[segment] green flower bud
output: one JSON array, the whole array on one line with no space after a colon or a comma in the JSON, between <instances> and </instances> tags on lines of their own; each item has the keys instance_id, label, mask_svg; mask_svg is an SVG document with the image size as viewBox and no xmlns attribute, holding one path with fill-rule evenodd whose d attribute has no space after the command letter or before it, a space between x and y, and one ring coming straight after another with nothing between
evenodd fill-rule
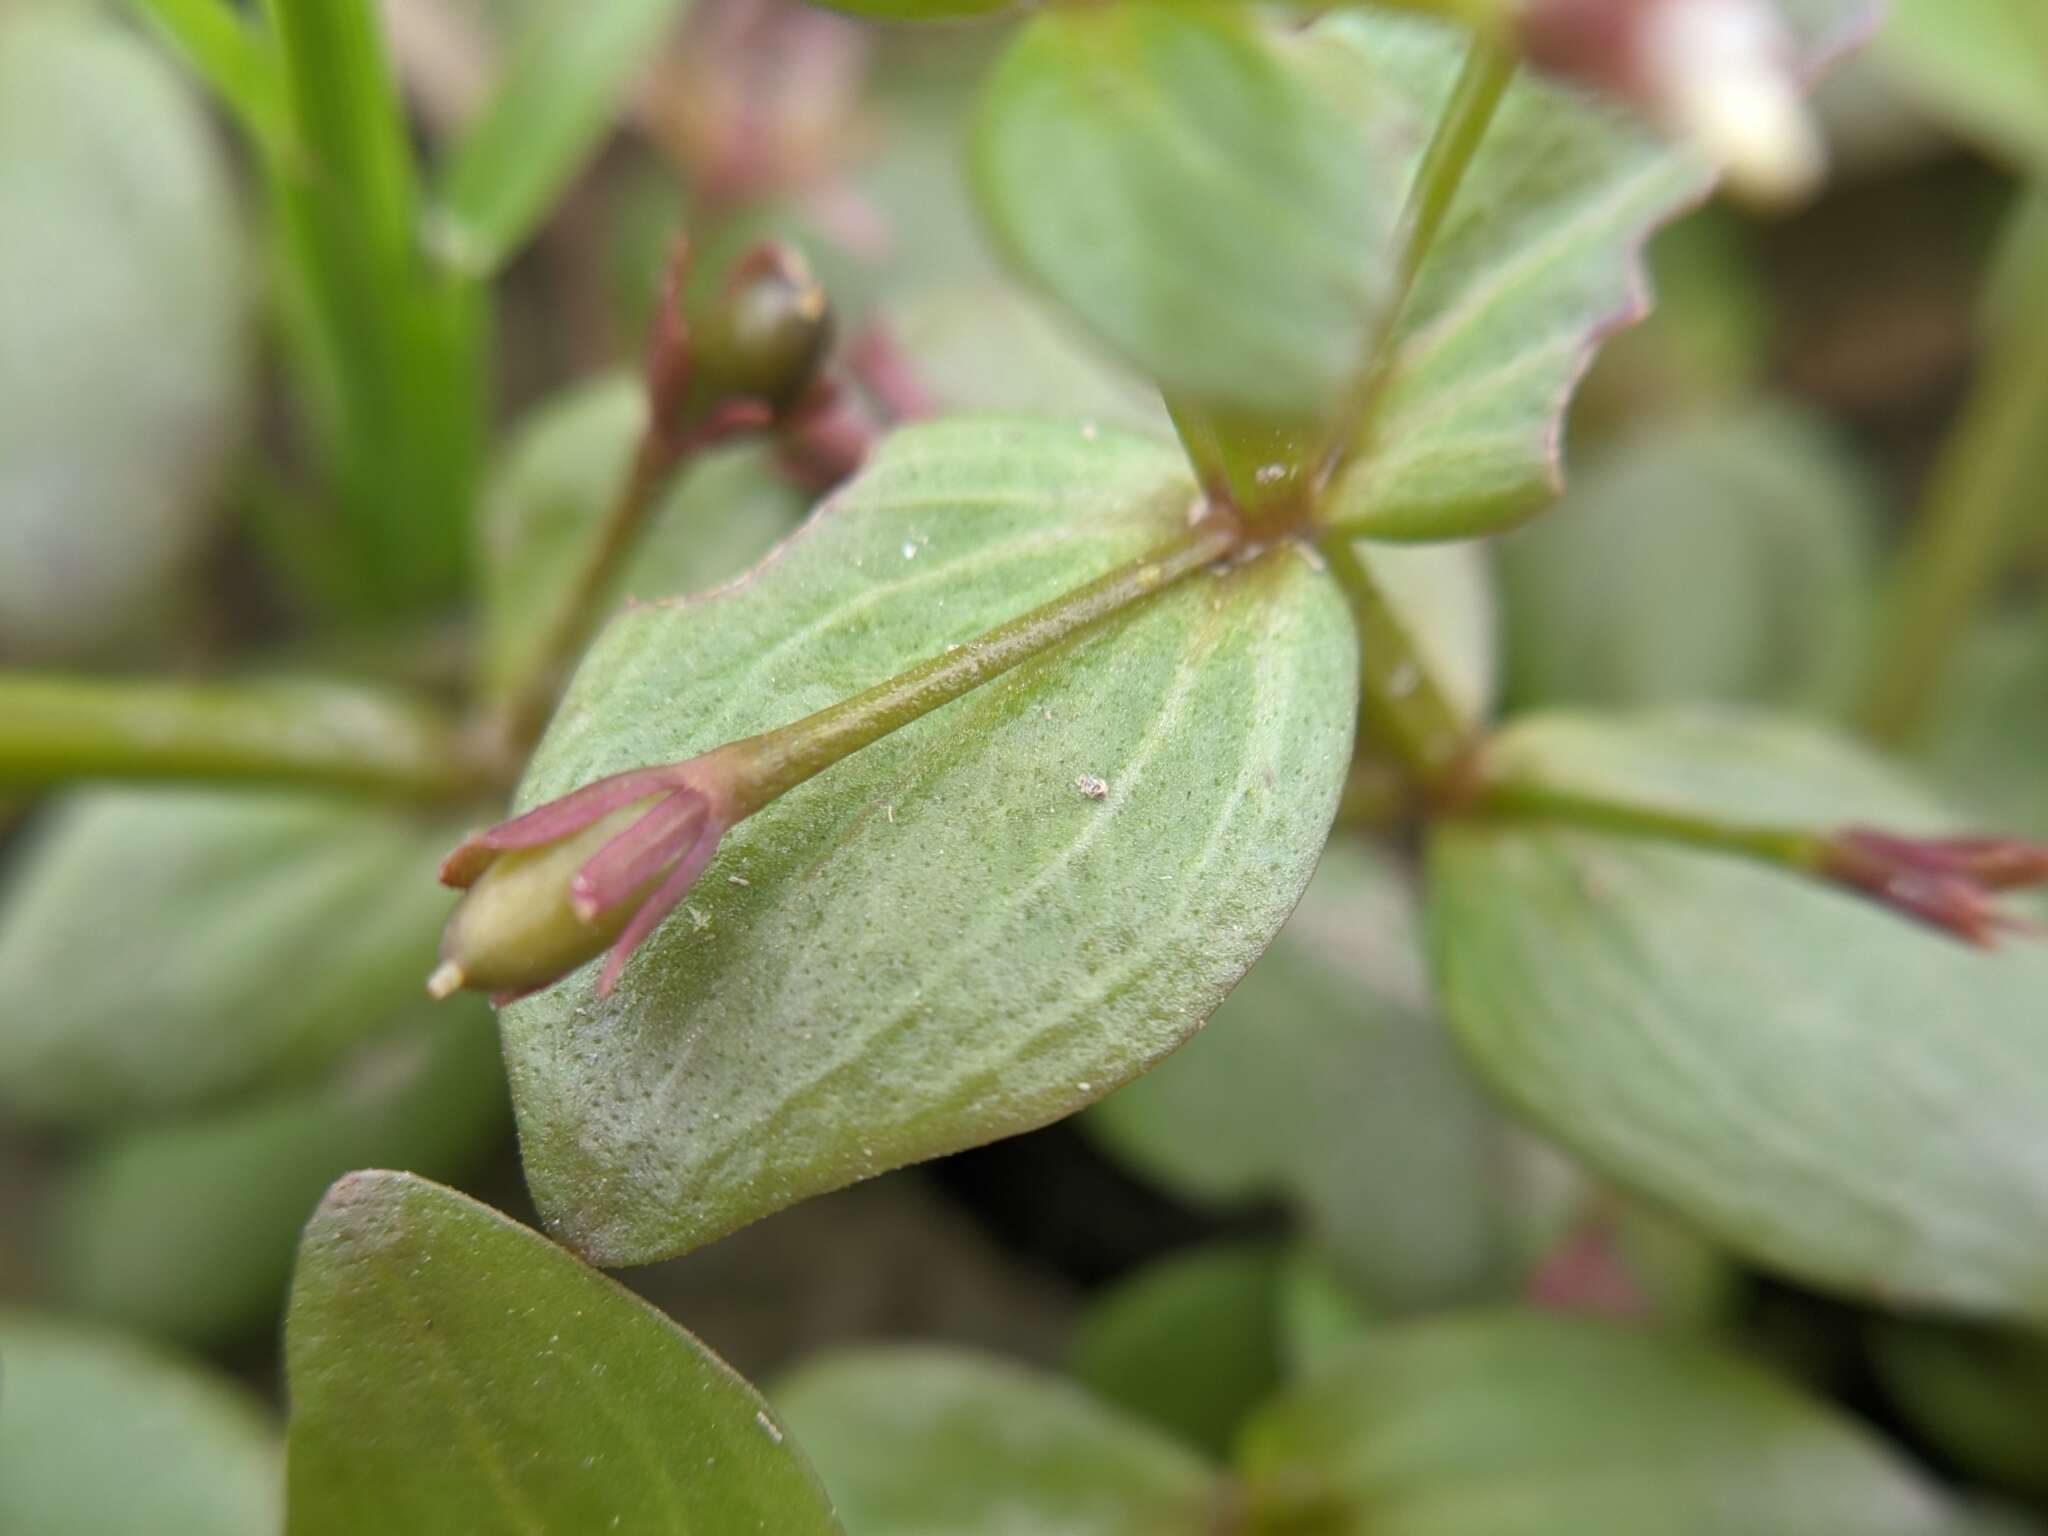
<instances>
[{"instance_id":1,"label":"green flower bud","mask_svg":"<svg viewBox=\"0 0 2048 1536\"><path fill-rule=\"evenodd\" d=\"M608 949L612 952L596 989L601 997L613 988L628 956L678 903L706 866L731 823L714 774L699 765L726 760L714 753L689 763L613 775L471 837L443 863L442 880L467 891L444 927L441 964L427 983L430 994L442 998L463 987L485 991L501 1002L550 985Z\"/></svg>"},{"instance_id":2,"label":"green flower bud","mask_svg":"<svg viewBox=\"0 0 2048 1536\"><path fill-rule=\"evenodd\" d=\"M692 361L704 399L758 399L779 412L797 400L814 380L831 339L831 314L824 290L794 252L778 246L759 246L741 261L720 298L691 330Z\"/></svg>"},{"instance_id":3,"label":"green flower bud","mask_svg":"<svg viewBox=\"0 0 2048 1536\"><path fill-rule=\"evenodd\" d=\"M634 910L624 903L586 923L571 902L571 883L581 869L646 811L652 801L642 801L612 814L557 843L503 853L494 859L450 915L441 942L442 962L429 987L440 996L464 987L500 994L522 994L544 986L593 959L615 940Z\"/></svg>"}]
</instances>

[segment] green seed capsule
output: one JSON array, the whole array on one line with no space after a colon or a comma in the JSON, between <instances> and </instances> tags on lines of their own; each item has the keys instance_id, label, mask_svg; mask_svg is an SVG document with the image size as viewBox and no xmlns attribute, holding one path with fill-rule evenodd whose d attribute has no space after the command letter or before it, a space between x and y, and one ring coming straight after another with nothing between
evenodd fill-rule
<instances>
[{"instance_id":1,"label":"green seed capsule","mask_svg":"<svg viewBox=\"0 0 2048 1536\"><path fill-rule=\"evenodd\" d=\"M597 956L615 940L660 876L654 875L631 897L584 921L571 905L571 884L578 871L608 843L646 813L658 795L629 805L551 844L499 854L470 887L447 921L441 944L442 964L428 984L435 996L445 996L459 988L518 994L546 986Z\"/></svg>"}]
</instances>

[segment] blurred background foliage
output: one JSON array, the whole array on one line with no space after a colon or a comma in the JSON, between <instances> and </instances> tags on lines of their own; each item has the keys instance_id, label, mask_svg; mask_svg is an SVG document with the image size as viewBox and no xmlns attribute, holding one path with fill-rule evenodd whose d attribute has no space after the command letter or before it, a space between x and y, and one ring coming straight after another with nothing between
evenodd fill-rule
<instances>
[{"instance_id":1,"label":"blurred background foliage","mask_svg":"<svg viewBox=\"0 0 2048 1536\"><path fill-rule=\"evenodd\" d=\"M931 401L1162 426L1151 395L1005 277L969 219L958 127L1002 27L878 28L781 0L388 0L379 17L354 5L272 4L289 87L212 101L148 23L178 6L0 0L0 660L187 678L324 667L450 699L469 668L507 688L632 447L642 406L628 379L673 232L689 228L706 282L764 232L792 240L826 281L846 335L886 333ZM1519 1303L1719 1341L1891 1440L1885 1475L1949 1485L2015 1531L2048 1505L2048 1358L2038 1340L1832 1299L1756 1269L1591 1174L1484 1094L1438 1021L1419 954L1411 850L1346 829L1277 944L1191 1047L1077 1121L812 1201L627 1281L756 1379L827 1349L891 1338L972 1346L1086 1384L1170 1492L1203 1454L1256 1458L1279 1421L1393 1410L1317 1400L1316 1363L1368 1339L1392 1372L1441 1373L1460 1413L1518 1374L1565 1383L1530 1412L1568 1424L1573 1393L1644 1392L1688 1366L1518 1323L1392 1322ZM1606 349L1571 421L1569 494L1552 513L1493 546L1384 553L1388 578L1465 698L1506 707L1766 702L1864 727L1984 823L2048 835L2048 389L2028 386L2048 365L2048 45L2024 0L1899 0L1887 31L1821 95L1837 168L1813 207L1767 221L1715 202L1658 237L1655 315ZM300 1228L331 1180L351 1168L400 1167L449 1181L528 1221L490 1022L482 1006L426 1014L417 997L444 904L433 865L476 804L411 807L364 795L130 787L21 794L0 809L0 1526L25 1533L137 1529L131 1509L59 1503L117 1461L164 1534L270 1529L279 1320ZM620 596L699 591L739 574L798 522L807 501L762 451L735 447L703 461L673 491ZM828 1361L790 1384L790 1416L827 1477L859 1482L870 1397L1016 1405L1066 1388L908 1358L864 1374ZM1944 454L1956 422L2038 443L2025 518L1992 508L1900 579L1897 552L1946 535L1924 509L1971 496ZM33 1426L53 1400L92 1437L47 1444ZM1896 655L1903 612L1939 644ZM1830 1530L1893 1528L1851 1509Z\"/></svg>"}]
</instances>

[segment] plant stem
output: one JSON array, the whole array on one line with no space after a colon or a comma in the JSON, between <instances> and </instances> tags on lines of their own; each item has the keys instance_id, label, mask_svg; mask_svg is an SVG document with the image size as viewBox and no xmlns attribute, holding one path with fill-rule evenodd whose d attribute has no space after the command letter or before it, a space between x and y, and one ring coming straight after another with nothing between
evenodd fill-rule
<instances>
[{"instance_id":1,"label":"plant stem","mask_svg":"<svg viewBox=\"0 0 2048 1536\"><path fill-rule=\"evenodd\" d=\"M649 418L625 481L571 588L551 618L546 639L507 700L503 713L503 730L509 746L518 751L530 747L544 729L558 695L563 675L589 642L604 617L606 601L646 525L685 458Z\"/></svg>"},{"instance_id":2,"label":"plant stem","mask_svg":"<svg viewBox=\"0 0 2048 1536\"><path fill-rule=\"evenodd\" d=\"M1420 162L1401 217L1395 282L1382 326L1339 421L1339 430L1326 454L1320 483L1327 484L1373 442L1375 417L1393 371L1402 313L1516 71L1517 55L1487 28L1474 33L1460 72Z\"/></svg>"},{"instance_id":3,"label":"plant stem","mask_svg":"<svg viewBox=\"0 0 2048 1536\"><path fill-rule=\"evenodd\" d=\"M746 791L738 813L744 816L854 752L1244 547L1246 531L1234 516L1214 512L1163 545L1085 585L925 661L879 685L779 729L734 744L730 750L744 759Z\"/></svg>"},{"instance_id":4,"label":"plant stem","mask_svg":"<svg viewBox=\"0 0 2048 1536\"><path fill-rule=\"evenodd\" d=\"M1417 171L1402 218L1395 288L1382 329L1323 457L1316 483L1318 495L1373 441L1377 410L1393 373L1401 314L1515 72L1516 56L1494 36L1482 29L1474 37L1462 68ZM1320 548L1351 605L1360 636L1362 689L1368 725L1394 752L1427 799L1453 798L1476 739L1349 539L1333 533L1324 538Z\"/></svg>"},{"instance_id":5,"label":"plant stem","mask_svg":"<svg viewBox=\"0 0 2048 1536\"><path fill-rule=\"evenodd\" d=\"M1834 840L1826 834L1730 821L1532 784L1496 781L1483 787L1465 809L1470 815L1560 821L1592 830L1732 854L1810 875L1826 875Z\"/></svg>"},{"instance_id":6,"label":"plant stem","mask_svg":"<svg viewBox=\"0 0 2048 1536\"><path fill-rule=\"evenodd\" d=\"M2016 228L2002 332L1933 473L1917 523L1902 556L1858 716L1864 730L1880 742L1908 742L1923 725L1957 648L2019 542L2023 515L2041 516L2048 503L2048 272L2048 188L2036 188Z\"/></svg>"},{"instance_id":7,"label":"plant stem","mask_svg":"<svg viewBox=\"0 0 2048 1536\"><path fill-rule=\"evenodd\" d=\"M1396 755L1427 797L1440 797L1453 789L1470 759L1475 743L1474 733L1435 677L1373 574L1345 535L1331 534L1319 548L1352 608L1360 639L1361 689L1369 723Z\"/></svg>"},{"instance_id":8,"label":"plant stem","mask_svg":"<svg viewBox=\"0 0 2048 1536\"><path fill-rule=\"evenodd\" d=\"M1406 301L1517 69L1517 57L1496 38L1482 30L1475 34L1445 109L1420 164L1403 213L1396 309Z\"/></svg>"},{"instance_id":9,"label":"plant stem","mask_svg":"<svg viewBox=\"0 0 2048 1536\"><path fill-rule=\"evenodd\" d=\"M153 680L125 681L0 673L0 790L37 789L80 778L254 782L317 786L422 798L450 797L487 787L494 775L446 716L414 699L355 686L304 681L197 683Z\"/></svg>"},{"instance_id":10,"label":"plant stem","mask_svg":"<svg viewBox=\"0 0 2048 1536\"><path fill-rule=\"evenodd\" d=\"M457 589L468 570L472 505L483 459L489 312L479 285L434 267L421 248L422 204L404 107L371 0L263 0L266 39L291 132L290 152L266 156L287 351L305 394L323 471L348 528L358 603L375 612L440 605Z\"/></svg>"}]
</instances>

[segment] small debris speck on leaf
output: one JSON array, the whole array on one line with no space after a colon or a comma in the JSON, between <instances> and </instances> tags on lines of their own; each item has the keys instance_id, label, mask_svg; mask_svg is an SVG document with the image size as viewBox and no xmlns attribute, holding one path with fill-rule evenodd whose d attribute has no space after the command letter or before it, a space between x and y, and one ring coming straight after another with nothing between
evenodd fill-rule
<instances>
[{"instance_id":1,"label":"small debris speck on leaf","mask_svg":"<svg viewBox=\"0 0 2048 1536\"><path fill-rule=\"evenodd\" d=\"M1084 773L1076 778L1076 786L1081 793L1088 798L1099 801L1107 798L1110 786L1107 781L1098 776Z\"/></svg>"}]
</instances>

